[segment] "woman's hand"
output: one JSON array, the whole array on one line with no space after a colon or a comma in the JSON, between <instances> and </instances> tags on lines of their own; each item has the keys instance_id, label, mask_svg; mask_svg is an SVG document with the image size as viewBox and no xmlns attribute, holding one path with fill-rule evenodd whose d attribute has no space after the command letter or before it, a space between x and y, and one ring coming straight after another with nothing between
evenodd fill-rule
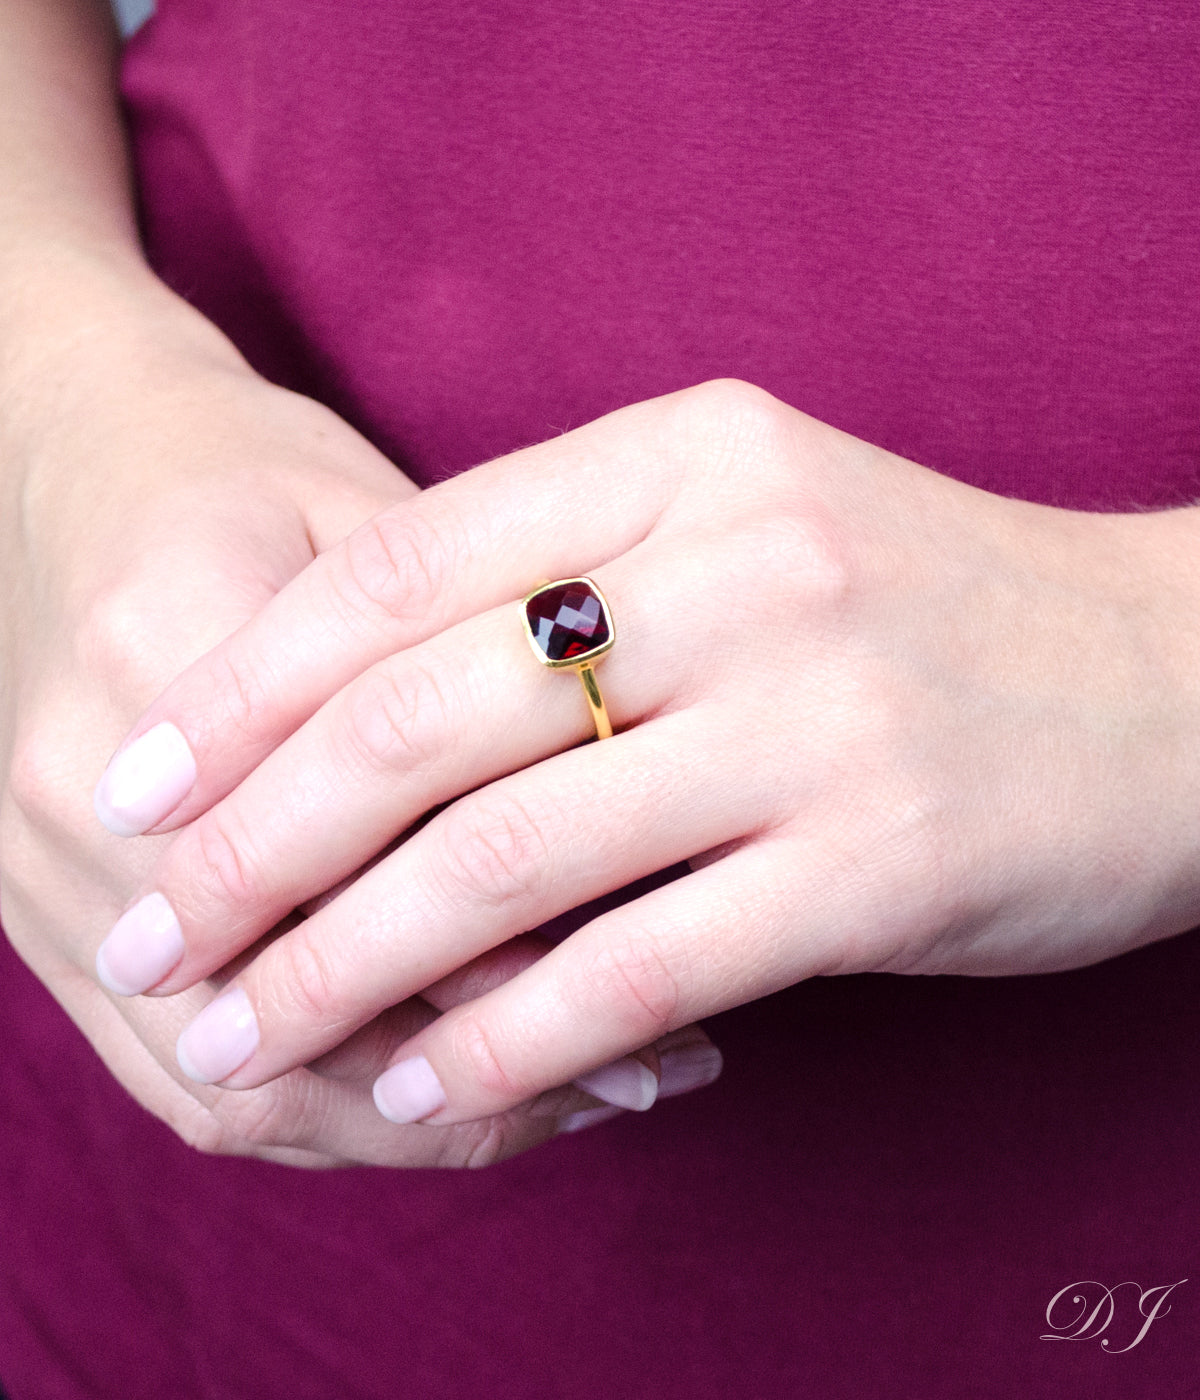
<instances>
[{"instance_id":1,"label":"woman's hand","mask_svg":"<svg viewBox=\"0 0 1200 1400\"><path fill-rule=\"evenodd\" d=\"M462 1129L397 1135L375 1112L369 1086L395 1047L447 1007L533 963L545 948L529 939L394 1007L393 1003L342 1052L247 1096L199 1087L175 1067L174 1044L180 1028L212 995L204 986L170 1002L113 998L90 975L97 943L170 841L122 843L97 825L89 800L95 772L137 714L184 666L254 615L279 589L361 521L416 494L416 488L345 423L313 402L271 387L248 370L222 336L165 294L139 288L138 300L154 310L145 324L126 316L126 298L114 296L80 318L81 334L42 357L37 374L8 380L0 438L4 500L0 509L0 644L0 893L5 927L22 957L55 995L127 1089L187 1140L210 1151L246 1153L313 1166L346 1161L445 1166L494 1161L552 1136L560 1118L597 1109L597 1099L571 1089L545 1098L537 1107ZM295 919L289 910L259 932L270 939ZM637 1067L653 1083L658 1061L649 1054Z\"/></svg>"},{"instance_id":2,"label":"woman's hand","mask_svg":"<svg viewBox=\"0 0 1200 1400\"><path fill-rule=\"evenodd\" d=\"M1193 512L1121 517L1078 514L989 496L841 433L744 385L723 382L638 405L388 507L306 568L245 625L171 684L140 719L98 789L98 808L115 830L166 832L192 823L161 849L140 891L148 900L107 949L126 958L136 943L156 994L182 993L256 940L336 870L379 849L389 834L450 803L335 900L261 951L183 1033L178 1053L195 1079L251 1090L329 1050L385 1008L563 910L687 859L693 872L594 920L507 983L459 1005L398 1048L375 1090L380 1109L396 1122L459 1123L505 1110L690 1021L813 975L872 970L1001 974L1071 968L1200 923L1200 659ZM593 575L612 604L618 642L597 671L618 734L594 744L579 684L538 666L522 634L516 601L541 579Z\"/></svg>"}]
</instances>

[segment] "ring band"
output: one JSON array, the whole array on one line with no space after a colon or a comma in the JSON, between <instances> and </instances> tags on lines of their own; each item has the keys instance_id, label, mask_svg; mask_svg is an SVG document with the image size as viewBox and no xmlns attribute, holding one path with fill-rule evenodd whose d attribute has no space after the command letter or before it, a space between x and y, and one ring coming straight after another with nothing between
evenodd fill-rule
<instances>
[{"instance_id":1,"label":"ring band","mask_svg":"<svg viewBox=\"0 0 1200 1400\"><path fill-rule=\"evenodd\" d=\"M580 678L599 740L611 737L613 730L592 664L613 647L615 630L607 601L595 582L586 576L541 583L522 600L522 623L538 661L550 668L575 671Z\"/></svg>"}]
</instances>

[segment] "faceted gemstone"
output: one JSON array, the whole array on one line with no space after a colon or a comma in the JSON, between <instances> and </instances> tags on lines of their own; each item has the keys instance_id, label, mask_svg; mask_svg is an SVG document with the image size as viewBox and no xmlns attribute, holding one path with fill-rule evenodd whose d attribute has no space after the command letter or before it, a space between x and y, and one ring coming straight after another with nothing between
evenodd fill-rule
<instances>
[{"instance_id":1,"label":"faceted gemstone","mask_svg":"<svg viewBox=\"0 0 1200 1400\"><path fill-rule=\"evenodd\" d=\"M574 580L549 586L532 596L526 603L526 613L531 633L538 648L549 661L560 662L582 657L606 645L611 637L601 600L588 582Z\"/></svg>"}]
</instances>

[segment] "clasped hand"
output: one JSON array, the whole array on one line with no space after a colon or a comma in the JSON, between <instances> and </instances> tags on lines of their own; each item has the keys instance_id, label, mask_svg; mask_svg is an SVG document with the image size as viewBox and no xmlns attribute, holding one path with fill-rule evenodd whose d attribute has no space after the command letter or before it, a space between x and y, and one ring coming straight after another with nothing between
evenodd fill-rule
<instances>
[{"instance_id":1,"label":"clasped hand","mask_svg":"<svg viewBox=\"0 0 1200 1400\"><path fill-rule=\"evenodd\" d=\"M510 978L446 1010L394 1048L374 1084L377 1108L396 1123L455 1124L500 1113L623 1057L698 1019L812 976L859 972L1006 974L1078 967L1200 923L1194 868L1197 807L1195 634L1175 627L1184 588L1167 563L1191 515L1101 517L1002 499L943 477L810 418L746 384L720 382L637 405L392 504L317 557L242 626L180 675L141 716L99 783L96 810L120 834L177 832L99 954L100 973L114 991L172 996L235 962L236 973L179 1037L178 1060L191 1079L246 1090L327 1055L408 998L569 909L684 861L690 872L592 920ZM541 579L591 575L611 602L619 640L598 670L616 736L596 743L577 682L537 666L519 624L518 600ZM263 942L282 918L364 865L370 868L292 927Z\"/></svg>"}]
</instances>

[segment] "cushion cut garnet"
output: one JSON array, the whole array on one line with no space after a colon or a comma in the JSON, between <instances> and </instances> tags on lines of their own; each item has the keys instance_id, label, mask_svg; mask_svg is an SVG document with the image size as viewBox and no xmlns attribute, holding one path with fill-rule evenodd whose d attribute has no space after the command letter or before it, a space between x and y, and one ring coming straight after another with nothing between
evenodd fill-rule
<instances>
[{"instance_id":1,"label":"cushion cut garnet","mask_svg":"<svg viewBox=\"0 0 1200 1400\"><path fill-rule=\"evenodd\" d=\"M605 646L610 639L610 631L602 602L593 587L585 581L573 580L544 588L526 601L526 614L531 634L536 645L548 661L557 662L580 658Z\"/></svg>"}]
</instances>

